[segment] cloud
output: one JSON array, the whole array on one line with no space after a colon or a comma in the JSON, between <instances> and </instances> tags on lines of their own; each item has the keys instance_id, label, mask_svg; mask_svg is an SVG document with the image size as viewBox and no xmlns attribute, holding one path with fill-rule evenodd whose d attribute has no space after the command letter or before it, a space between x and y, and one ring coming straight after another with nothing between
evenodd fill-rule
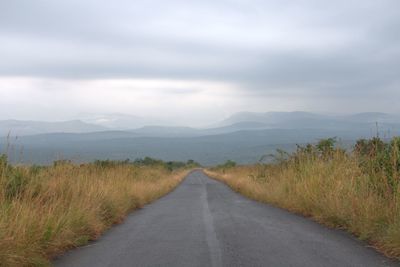
<instances>
[{"instance_id":1,"label":"cloud","mask_svg":"<svg viewBox=\"0 0 400 267\"><path fill-rule=\"evenodd\" d=\"M221 119L233 112L232 108L238 101L237 97L231 97L236 95L237 88L234 84L206 81L188 81L141 79L59 79L37 78L14 77L12 78L0 78L0 119L6 119L11 118L37 120L38 118L48 120L68 120L81 113L121 113L134 114L144 117L158 118L168 122L173 125L182 124L196 126L208 124Z\"/></svg>"},{"instance_id":2,"label":"cloud","mask_svg":"<svg viewBox=\"0 0 400 267\"><path fill-rule=\"evenodd\" d=\"M95 0L85 1L15 0L0 2L0 76L6 79L23 77L41 80L41 86L49 90L69 90L64 88L87 79L91 87L98 80L122 81L153 80L159 82L171 81L189 84L194 82L228 84L232 85L231 97L245 96L232 102L248 101L240 104L233 104L229 111L241 108L257 110L267 109L257 97L266 100L274 98L286 103L281 105L287 109L304 108L311 110L324 110L322 103L340 102L350 97L363 99L358 105L343 108L348 111L368 109L372 106L385 111L400 112L400 108L386 106L392 98L399 97L400 41L400 2L396 0L343 0L327 2L314 0L285 1L237 0L204 1L162 0L131 1L125 0L113 1ZM188 86L178 89L167 84L157 86L159 95L183 96L196 96L199 89ZM36 84L25 84L26 87L40 89ZM79 88L83 91L89 91L93 88ZM382 93L387 95L377 98Z\"/></svg>"}]
</instances>

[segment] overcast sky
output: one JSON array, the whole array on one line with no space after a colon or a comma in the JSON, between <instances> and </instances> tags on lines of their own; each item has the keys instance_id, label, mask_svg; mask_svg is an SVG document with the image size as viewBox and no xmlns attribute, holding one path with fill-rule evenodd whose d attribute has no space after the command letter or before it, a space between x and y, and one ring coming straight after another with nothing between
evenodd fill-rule
<instances>
[{"instance_id":1,"label":"overcast sky","mask_svg":"<svg viewBox=\"0 0 400 267\"><path fill-rule=\"evenodd\" d=\"M94 0L1 0L0 5L0 119L67 120L84 113L123 113L173 120L181 124L198 125L216 121L238 111L287 111L300 110L328 113L344 113L370 111L400 113L400 0L394 0L274 0L203 0L199 1L177 0L120 0L116 1Z\"/></svg>"}]
</instances>

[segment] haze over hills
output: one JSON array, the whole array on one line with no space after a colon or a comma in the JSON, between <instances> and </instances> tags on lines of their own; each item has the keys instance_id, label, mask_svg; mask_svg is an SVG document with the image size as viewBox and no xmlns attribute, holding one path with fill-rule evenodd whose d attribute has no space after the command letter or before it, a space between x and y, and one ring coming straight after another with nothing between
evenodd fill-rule
<instances>
[{"instance_id":1,"label":"haze over hills","mask_svg":"<svg viewBox=\"0 0 400 267\"><path fill-rule=\"evenodd\" d=\"M384 135L397 134L400 127L400 116L382 113L363 113L347 115L326 115L304 112L270 112L264 113L242 112L233 115L226 119L208 128L198 128L165 126L147 126L130 131L143 136L172 137L180 137L211 135L228 133L245 130L280 129L305 129L326 130L346 132L354 138L361 134L365 134L370 135L379 132Z\"/></svg>"},{"instance_id":2,"label":"haze over hills","mask_svg":"<svg viewBox=\"0 0 400 267\"><path fill-rule=\"evenodd\" d=\"M152 118L143 117L126 114L116 113L110 114L79 114L77 118L87 123L99 125L107 128L120 130L135 129L151 125L164 125L165 123L163 120Z\"/></svg>"},{"instance_id":3,"label":"haze over hills","mask_svg":"<svg viewBox=\"0 0 400 267\"><path fill-rule=\"evenodd\" d=\"M20 137L13 144L10 155L12 160L30 163L48 164L57 159L72 159L78 162L91 161L95 159L111 159L118 160L142 158L148 156L165 160L176 160L183 161L192 159L206 165L217 164L231 159L241 163L256 162L264 155L272 153L278 148L289 150L294 149L296 143L303 143L327 136L330 136L331 132L326 132L310 130L274 129L242 131L223 134L191 137L126 137L120 136L113 139L111 135L100 139L98 133L82 134L46 134ZM2 143L0 149L4 150L6 144ZM20 158L20 149L23 149L23 156Z\"/></svg>"},{"instance_id":4,"label":"haze over hills","mask_svg":"<svg viewBox=\"0 0 400 267\"><path fill-rule=\"evenodd\" d=\"M277 148L289 150L295 149L296 145L311 142L315 142L323 138L338 137L345 147L358 139L374 136L377 131L376 122L381 136L400 135L400 120L398 116L381 113L364 113L349 115L325 115L303 112L278 112L256 113L244 112L233 115L220 123L218 127L204 128L179 127L175 126L146 126L135 129L130 128L128 120L114 128L105 128L103 121L100 126L79 121L61 122L54 122L8 121L0 123L3 135L10 131L6 127L14 127L11 132L20 134L19 139L12 141L12 152L10 156L14 162L21 161L31 163L49 164L56 159L72 159L79 162L97 159L111 159L120 160L128 158L132 159L149 156L166 160L178 160L182 161L193 159L205 165L217 164L229 159L242 163L256 162L264 155L273 153ZM0 143L0 149L4 150L7 145L3 137ZM16 151L22 151L22 157L17 155ZM115 130L122 127L128 130Z\"/></svg>"},{"instance_id":5,"label":"haze over hills","mask_svg":"<svg viewBox=\"0 0 400 267\"><path fill-rule=\"evenodd\" d=\"M330 128L335 129L339 128L348 129L352 127L365 127L374 124L388 124L386 125L400 124L400 116L383 113L375 113L371 112L367 113L362 113L347 115L326 115L297 111L299 112L269 112L263 113L243 112L235 114L221 122L220 125L229 125L240 122L255 122L264 124L267 128L286 128L290 129L297 128Z\"/></svg>"},{"instance_id":6,"label":"haze over hills","mask_svg":"<svg viewBox=\"0 0 400 267\"><path fill-rule=\"evenodd\" d=\"M108 129L99 125L85 123L79 120L75 120L59 122L30 121L10 120L0 120L0 136L5 136L9 134L13 136L19 136L39 134L48 133L55 133L59 132L66 133L84 133L91 132L108 130Z\"/></svg>"},{"instance_id":7,"label":"haze over hills","mask_svg":"<svg viewBox=\"0 0 400 267\"><path fill-rule=\"evenodd\" d=\"M124 114L107 114L103 115L89 114L84 115L78 120L57 122L6 120L0 121L0 136L5 135L9 133L20 136L55 132L60 133L82 133L113 130L122 130L136 133L141 136L195 136L224 133L245 130L268 129L280 128L281 129L296 129L300 128L321 129L335 129L352 130L355 128L376 128L376 123L384 129L400 125L400 116L391 114L381 113L362 113L346 115L327 115L305 112L268 112L264 113L248 112L240 112L233 115L222 121L212 124L208 127L198 128L183 126L176 126L171 122L167 123L158 119L141 117Z\"/></svg>"}]
</instances>

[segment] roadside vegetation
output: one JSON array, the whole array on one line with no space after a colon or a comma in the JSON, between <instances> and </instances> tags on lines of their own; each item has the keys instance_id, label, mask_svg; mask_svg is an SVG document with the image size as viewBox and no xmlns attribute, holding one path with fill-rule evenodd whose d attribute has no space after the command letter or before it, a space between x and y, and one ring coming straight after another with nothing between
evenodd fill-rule
<instances>
[{"instance_id":1,"label":"roadside vegetation","mask_svg":"<svg viewBox=\"0 0 400 267\"><path fill-rule=\"evenodd\" d=\"M400 259L400 137L385 142L378 137L368 140L358 140L352 151L346 151L336 146L334 138L325 139L314 145L298 146L296 151L290 154L283 151L278 151L274 158L275 163L238 166L232 163L218 166L207 171L209 175L226 183L236 191L248 197L262 202L266 202L311 217L320 222L332 227L336 227L345 229L365 240L387 255Z\"/></svg>"},{"instance_id":2,"label":"roadside vegetation","mask_svg":"<svg viewBox=\"0 0 400 267\"><path fill-rule=\"evenodd\" d=\"M128 212L141 207L145 204L158 198L175 188L184 177L188 170L199 165L192 160L186 163L176 162L165 162L149 158L141 159L134 161L97 161L93 163L77 165L67 161L57 161L51 166L12 166L7 162L7 158L4 154L0 159L0 266L45 266L50 265L49 259L68 249L85 244L90 240L94 239L113 224L120 222Z\"/></svg>"}]
</instances>

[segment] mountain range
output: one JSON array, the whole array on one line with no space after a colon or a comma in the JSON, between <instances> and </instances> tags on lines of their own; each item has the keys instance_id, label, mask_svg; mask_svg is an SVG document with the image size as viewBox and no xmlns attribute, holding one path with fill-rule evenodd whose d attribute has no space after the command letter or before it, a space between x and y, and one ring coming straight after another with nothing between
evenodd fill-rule
<instances>
[{"instance_id":1,"label":"mountain range","mask_svg":"<svg viewBox=\"0 0 400 267\"><path fill-rule=\"evenodd\" d=\"M227 133L244 130L275 129L318 129L349 130L360 129L377 131L377 127L383 131L389 130L400 125L400 116L383 113L362 113L347 115L326 115L304 112L268 112L264 113L246 112L243 112L234 114L226 119L219 122L210 127L204 128L197 128L182 126L165 126L161 120L151 119L129 115L122 114L90 115L84 115L81 120L76 120L60 122L27 121L11 120L6 120L0 121L0 136L4 136L10 133L13 136L20 136L50 133L86 133L104 131L123 131L135 133L139 136L176 137L198 136Z\"/></svg>"},{"instance_id":2,"label":"mountain range","mask_svg":"<svg viewBox=\"0 0 400 267\"><path fill-rule=\"evenodd\" d=\"M388 137L400 134L400 116L381 113L365 113L346 115L325 115L303 112L273 112L261 113L241 112L233 115L210 128L199 128L151 125L135 128L125 121L114 119L115 127L94 121L90 123L86 121L46 122L21 121L9 120L0 122L0 135L6 136L11 130L11 136L18 135L17 139L0 138L0 153L8 147L10 158L15 162L20 162L48 164L58 158L71 159L79 162L90 161L96 159L132 159L149 156L166 160L184 160L193 159L205 165L217 164L229 159L242 163L256 162L264 155L272 153L278 148L292 150L299 144L318 141L320 139L334 136L341 140L342 146L350 146L356 139L374 136L378 132L383 137Z\"/></svg>"}]
</instances>

